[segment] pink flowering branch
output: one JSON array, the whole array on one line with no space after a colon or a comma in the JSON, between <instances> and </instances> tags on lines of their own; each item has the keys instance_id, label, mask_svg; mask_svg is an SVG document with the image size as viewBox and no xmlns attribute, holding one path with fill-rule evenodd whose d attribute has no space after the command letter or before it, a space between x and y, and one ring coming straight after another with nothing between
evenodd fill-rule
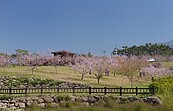
<instances>
[{"instance_id":1,"label":"pink flowering branch","mask_svg":"<svg viewBox=\"0 0 173 111\"><path fill-rule=\"evenodd\" d=\"M7 67L10 63L10 61L9 57L1 55L0 56L0 66L4 69L4 73L5 71L6 65Z\"/></svg>"},{"instance_id":2,"label":"pink flowering branch","mask_svg":"<svg viewBox=\"0 0 173 111\"><path fill-rule=\"evenodd\" d=\"M90 67L91 63L89 58L80 56L77 56L75 61L76 61L75 65L71 65L72 68L77 71L82 75L81 78L81 80L83 80L85 75L89 73L90 69Z\"/></svg>"}]
</instances>

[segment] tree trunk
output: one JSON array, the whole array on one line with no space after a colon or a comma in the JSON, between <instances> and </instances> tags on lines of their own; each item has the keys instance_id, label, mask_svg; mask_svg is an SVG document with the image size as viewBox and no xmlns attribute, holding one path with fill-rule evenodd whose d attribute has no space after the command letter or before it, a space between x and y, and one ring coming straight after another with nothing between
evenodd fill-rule
<instances>
[{"instance_id":1,"label":"tree trunk","mask_svg":"<svg viewBox=\"0 0 173 111\"><path fill-rule=\"evenodd\" d=\"M22 71L22 65L20 65L20 70L21 68L20 73L23 74Z\"/></svg>"},{"instance_id":2,"label":"tree trunk","mask_svg":"<svg viewBox=\"0 0 173 111\"><path fill-rule=\"evenodd\" d=\"M96 78L98 79L98 83L99 85L100 78Z\"/></svg>"},{"instance_id":3,"label":"tree trunk","mask_svg":"<svg viewBox=\"0 0 173 111\"><path fill-rule=\"evenodd\" d=\"M124 78L122 76L121 83L121 87L123 87L123 82Z\"/></svg>"},{"instance_id":4,"label":"tree trunk","mask_svg":"<svg viewBox=\"0 0 173 111\"><path fill-rule=\"evenodd\" d=\"M57 65L55 65L56 75L57 73Z\"/></svg>"},{"instance_id":5,"label":"tree trunk","mask_svg":"<svg viewBox=\"0 0 173 111\"><path fill-rule=\"evenodd\" d=\"M33 75L34 68L32 68L32 73Z\"/></svg>"},{"instance_id":6,"label":"tree trunk","mask_svg":"<svg viewBox=\"0 0 173 111\"><path fill-rule=\"evenodd\" d=\"M4 71L5 73L5 67L3 67Z\"/></svg>"},{"instance_id":7,"label":"tree trunk","mask_svg":"<svg viewBox=\"0 0 173 111\"><path fill-rule=\"evenodd\" d=\"M84 74L82 74L81 79L82 81L84 78Z\"/></svg>"},{"instance_id":8,"label":"tree trunk","mask_svg":"<svg viewBox=\"0 0 173 111\"><path fill-rule=\"evenodd\" d=\"M133 77L130 77L131 89L133 86Z\"/></svg>"}]
</instances>

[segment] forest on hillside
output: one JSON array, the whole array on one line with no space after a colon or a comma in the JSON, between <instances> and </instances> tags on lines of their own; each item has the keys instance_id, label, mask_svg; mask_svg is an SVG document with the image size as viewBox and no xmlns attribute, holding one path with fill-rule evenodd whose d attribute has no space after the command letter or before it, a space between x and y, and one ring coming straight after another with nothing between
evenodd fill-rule
<instances>
[{"instance_id":1,"label":"forest on hillside","mask_svg":"<svg viewBox=\"0 0 173 111\"><path fill-rule=\"evenodd\" d=\"M134 45L130 47L126 46L123 46L122 49L116 49L116 48L114 49L112 54L114 55L118 54L119 55L134 56L132 55L139 56L157 56L155 55L164 56L172 56L173 54L173 49L170 47L166 45L160 44L155 44L147 43L144 45L138 46Z\"/></svg>"}]
</instances>

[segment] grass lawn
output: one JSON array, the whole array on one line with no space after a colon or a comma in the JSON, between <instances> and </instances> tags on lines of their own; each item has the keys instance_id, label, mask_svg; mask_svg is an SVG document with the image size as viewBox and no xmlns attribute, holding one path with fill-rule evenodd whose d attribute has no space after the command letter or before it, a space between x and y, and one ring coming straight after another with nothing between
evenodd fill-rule
<instances>
[{"instance_id":1,"label":"grass lawn","mask_svg":"<svg viewBox=\"0 0 173 111\"><path fill-rule=\"evenodd\" d=\"M25 77L34 78L51 79L55 80L71 82L76 83L90 84L96 87L100 87L104 86L109 87L130 87L129 79L125 76L117 75L113 76L113 73L109 76L105 76L100 80L100 84L98 86L96 77L93 75L88 74L84 76L84 80L81 80L81 74L76 71L75 71L68 67L60 66L57 69L57 74L54 66L39 66L34 72L34 74L31 73L31 69L25 66L20 67L18 66L14 66L16 67L9 66L11 67L7 67L5 73L3 69L4 68L0 68L0 76L14 76ZM162 110L169 111L173 111L173 104L172 106L173 100L173 95L166 96L162 95L157 95L162 100L163 104L164 105L159 106L155 106L153 105L140 103L140 102L124 104L118 104L114 101L111 100L107 102L107 105L99 104L95 106L88 107L80 105L78 105L68 104L68 107L63 107L59 106L55 108L50 107L43 109L40 108L36 106L26 109L26 111L55 111L59 110L64 111L164 111ZM143 80L136 77L135 77L133 81L134 81L134 87L146 87L151 83L150 79ZM169 67L173 66L173 63L165 62L161 64L165 67Z\"/></svg>"},{"instance_id":2,"label":"grass lawn","mask_svg":"<svg viewBox=\"0 0 173 111\"><path fill-rule=\"evenodd\" d=\"M18 76L34 78L50 79L62 81L66 81L76 83L90 84L94 86L100 86L115 87L130 87L129 79L125 76L120 75L116 75L114 78L113 74L110 74L110 76L105 76L100 79L100 83L99 85L97 84L97 80L95 76L91 74L92 75L88 74L84 76L84 80L81 80L81 74L74 70L69 67L61 66L60 65L57 69L57 74L54 66L40 66L36 68L38 69L34 71L34 74L31 73L31 69L28 67L24 66L20 67L21 66L16 66L14 67L10 66L5 69L5 73L3 69L4 68L0 68L0 76L6 75L7 76ZM150 82L150 80L146 80L138 79L137 77L133 79L134 83L134 87L138 86L139 87L146 87Z\"/></svg>"},{"instance_id":3,"label":"grass lawn","mask_svg":"<svg viewBox=\"0 0 173 111\"><path fill-rule=\"evenodd\" d=\"M173 62L162 62L163 67L167 67L168 68L173 67Z\"/></svg>"}]
</instances>

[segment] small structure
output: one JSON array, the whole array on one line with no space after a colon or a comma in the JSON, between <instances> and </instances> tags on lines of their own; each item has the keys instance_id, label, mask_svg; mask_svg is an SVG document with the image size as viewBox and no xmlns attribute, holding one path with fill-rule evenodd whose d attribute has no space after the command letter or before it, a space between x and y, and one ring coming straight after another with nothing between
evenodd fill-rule
<instances>
[{"instance_id":1,"label":"small structure","mask_svg":"<svg viewBox=\"0 0 173 111\"><path fill-rule=\"evenodd\" d=\"M146 61L151 62L155 62L155 59L154 58L150 58Z\"/></svg>"},{"instance_id":2,"label":"small structure","mask_svg":"<svg viewBox=\"0 0 173 111\"><path fill-rule=\"evenodd\" d=\"M61 50L62 51L52 52L50 53L55 55L53 56L56 57L60 57L61 61L60 60L60 65L66 65L75 64L75 60L76 54L74 53L69 51Z\"/></svg>"},{"instance_id":3,"label":"small structure","mask_svg":"<svg viewBox=\"0 0 173 111\"><path fill-rule=\"evenodd\" d=\"M51 52L51 54L54 54L54 56L69 57L74 57L76 54L72 52L63 50L55 52Z\"/></svg>"}]
</instances>

